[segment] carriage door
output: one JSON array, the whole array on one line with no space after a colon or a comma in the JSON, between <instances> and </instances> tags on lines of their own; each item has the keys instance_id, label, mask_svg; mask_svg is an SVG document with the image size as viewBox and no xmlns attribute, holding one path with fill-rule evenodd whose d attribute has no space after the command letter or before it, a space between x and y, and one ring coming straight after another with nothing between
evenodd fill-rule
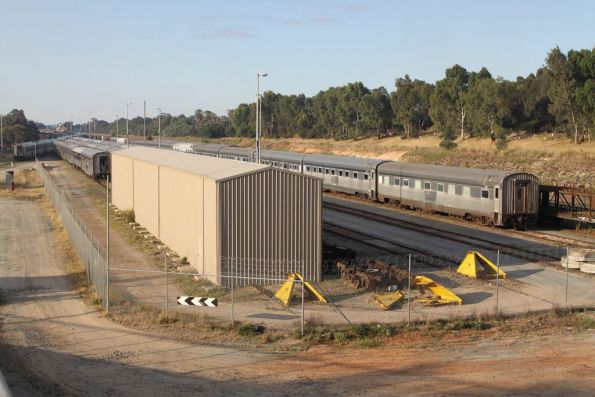
<instances>
[{"instance_id":1,"label":"carriage door","mask_svg":"<svg viewBox=\"0 0 595 397\"><path fill-rule=\"evenodd\" d=\"M495 185L493 190L494 198L493 203L494 201L494 220L495 224L499 224L500 220L500 210L501 206L500 195L500 190L501 190L499 185Z\"/></svg>"},{"instance_id":2,"label":"carriage door","mask_svg":"<svg viewBox=\"0 0 595 397\"><path fill-rule=\"evenodd\" d=\"M516 181L514 191L514 207L515 205L514 212L517 213L527 213L527 181Z\"/></svg>"},{"instance_id":3,"label":"carriage door","mask_svg":"<svg viewBox=\"0 0 595 397\"><path fill-rule=\"evenodd\" d=\"M108 163L108 157L106 156L100 156L99 162L100 174L103 175L107 175L109 174Z\"/></svg>"}]
</instances>

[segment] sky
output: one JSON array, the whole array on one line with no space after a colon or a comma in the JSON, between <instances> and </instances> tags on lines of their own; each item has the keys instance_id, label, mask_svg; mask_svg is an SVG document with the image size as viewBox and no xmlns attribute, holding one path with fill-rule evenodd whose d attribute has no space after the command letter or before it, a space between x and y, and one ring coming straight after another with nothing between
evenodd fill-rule
<instances>
[{"instance_id":1,"label":"sky","mask_svg":"<svg viewBox=\"0 0 595 397\"><path fill-rule=\"evenodd\" d=\"M126 103L131 101L130 118L143 114L143 101L147 102L147 116L155 116L157 107L170 114L192 114L198 107L222 114L241 103L255 101L257 73L269 73L260 82L261 91L270 90L287 95L303 93L310 96L330 87L361 80L369 89L383 86L392 92L395 79L406 75L433 83L443 77L445 69L457 63L472 71L486 66L493 75L511 79L530 74L542 65L549 50L558 45L565 52L570 49L591 48L595 45L595 1L463 0L406 1L294 0L208 1L58 0L0 0L0 114L22 108L28 118L46 123L66 121L85 122L91 117L108 120L126 116Z\"/></svg>"}]
</instances>

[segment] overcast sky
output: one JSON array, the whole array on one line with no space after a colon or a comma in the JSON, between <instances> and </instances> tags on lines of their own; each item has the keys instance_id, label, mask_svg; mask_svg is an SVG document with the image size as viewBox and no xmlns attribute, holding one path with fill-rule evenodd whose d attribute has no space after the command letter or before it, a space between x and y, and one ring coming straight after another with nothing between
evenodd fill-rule
<instances>
[{"instance_id":1,"label":"overcast sky","mask_svg":"<svg viewBox=\"0 0 595 397\"><path fill-rule=\"evenodd\" d=\"M563 50L594 47L595 43L595 1L407 1L282 1L159 1L58 1L0 0L0 114L16 108L24 109L28 118L47 123L69 120L86 121L91 113L99 119L113 120L116 114L125 117L127 100L132 102L130 117L142 115L142 101L147 100L147 116L154 116L157 107L171 114L192 113L198 108L212 110L221 114L241 103L255 100L257 72L268 72L269 76L261 81L261 89L287 94L313 95L326 88L360 80L371 89L382 85L392 91L395 78L407 74L433 83L442 77L446 68L458 63L472 71L485 66L495 75L510 79L533 72L543 64L547 52L557 45Z\"/></svg>"}]
</instances>

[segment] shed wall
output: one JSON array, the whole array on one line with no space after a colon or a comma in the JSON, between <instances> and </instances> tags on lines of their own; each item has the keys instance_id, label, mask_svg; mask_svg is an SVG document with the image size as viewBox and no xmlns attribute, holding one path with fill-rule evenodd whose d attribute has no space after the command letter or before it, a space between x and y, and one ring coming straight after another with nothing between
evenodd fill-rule
<instances>
[{"instance_id":1,"label":"shed wall","mask_svg":"<svg viewBox=\"0 0 595 397\"><path fill-rule=\"evenodd\" d=\"M222 274L232 273L244 277L238 284L268 283L267 278L286 278L288 270L303 273L306 279L316 281L320 279L321 251L321 224L322 184L320 180L312 178L304 178L302 175L271 169L265 172L251 174L219 183L219 199L221 215L221 240ZM225 258L234 258L232 263Z\"/></svg>"},{"instance_id":2,"label":"shed wall","mask_svg":"<svg viewBox=\"0 0 595 397\"><path fill-rule=\"evenodd\" d=\"M113 173L111 182L112 186L112 203L122 210L129 210L133 208L133 203L132 166L133 160L129 158L120 156L113 154L112 157L112 169L116 169L118 171Z\"/></svg>"},{"instance_id":3,"label":"shed wall","mask_svg":"<svg viewBox=\"0 0 595 397\"><path fill-rule=\"evenodd\" d=\"M158 232L158 167L157 165L138 160L134 160L133 164L134 170L134 177L133 181L134 191L134 201L133 206L135 213L135 220L154 235L159 237Z\"/></svg>"}]
</instances>

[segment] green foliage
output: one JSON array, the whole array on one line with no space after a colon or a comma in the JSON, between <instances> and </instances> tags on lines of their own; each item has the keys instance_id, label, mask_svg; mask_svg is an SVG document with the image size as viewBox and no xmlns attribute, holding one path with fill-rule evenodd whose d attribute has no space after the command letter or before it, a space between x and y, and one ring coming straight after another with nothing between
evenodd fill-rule
<instances>
[{"instance_id":1,"label":"green foliage","mask_svg":"<svg viewBox=\"0 0 595 397\"><path fill-rule=\"evenodd\" d=\"M418 134L432 125L432 121L430 115L430 98L435 86L416 79L412 81L408 74L403 78L398 78L395 83L395 90L391 96L391 103L395 120L395 124L400 125L403 129L405 137L410 138Z\"/></svg>"},{"instance_id":2,"label":"green foliage","mask_svg":"<svg viewBox=\"0 0 595 397\"><path fill-rule=\"evenodd\" d=\"M490 136L500 148L505 146L507 133L514 129L536 133L557 129L574 137L576 142L586 137L595 135L595 49L570 50L566 55L558 48L553 48L547 56L546 66L527 76L508 81L492 75L485 67L476 72L470 72L458 64L446 69L444 77L433 85L406 75L395 80L395 90L390 93L383 87L370 89L361 82L355 82L339 87L331 87L311 97L303 95L284 95L268 91L262 94L262 133L263 137L280 138L289 137L351 139L373 136L381 137L388 133L403 132L403 137L412 138L433 126L442 138L441 146L445 148L456 147L456 137L475 136ZM191 116L161 114L161 131L163 136L195 136L207 138L228 137L252 137L255 133L256 110L255 103L242 103L222 117L208 110L197 109ZM21 113L12 117L22 120L11 127L12 140L25 140L36 133ZM126 120L122 117L116 122L96 120L93 124L98 132L109 132L123 136L126 130ZM131 134L143 134L143 117L135 117L127 123ZM156 135L159 128L158 117L146 119L147 137ZM87 123L71 129L87 131Z\"/></svg>"},{"instance_id":3,"label":"green foliage","mask_svg":"<svg viewBox=\"0 0 595 397\"><path fill-rule=\"evenodd\" d=\"M3 142L5 146L11 146L17 143L29 141L36 141L40 137L37 125L33 121L27 120L23 111L15 109L3 116L2 120L3 128Z\"/></svg>"}]
</instances>

